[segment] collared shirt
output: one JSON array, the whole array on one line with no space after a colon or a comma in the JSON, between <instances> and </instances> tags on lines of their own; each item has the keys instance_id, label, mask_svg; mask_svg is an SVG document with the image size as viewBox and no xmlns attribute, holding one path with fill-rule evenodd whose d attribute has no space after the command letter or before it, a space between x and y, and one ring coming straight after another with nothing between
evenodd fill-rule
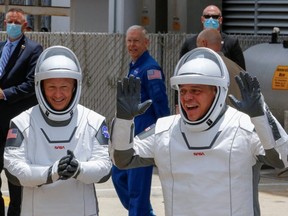
<instances>
[{"instance_id":1,"label":"collared shirt","mask_svg":"<svg viewBox=\"0 0 288 216\"><path fill-rule=\"evenodd\" d=\"M19 42L22 37L20 37L20 38L12 42L8 39L7 40L7 44L8 42L12 43L11 52L11 56Z\"/></svg>"},{"instance_id":2,"label":"collared shirt","mask_svg":"<svg viewBox=\"0 0 288 216\"><path fill-rule=\"evenodd\" d=\"M10 53L11 53L10 56L10 58L13 53L20 40L22 37L20 37L20 38L12 42L7 38L7 41L4 46L8 43L11 43L12 45ZM3 94L4 100L8 100L7 99L5 95L3 91ZM0 75L2 75L1 73Z\"/></svg>"}]
</instances>

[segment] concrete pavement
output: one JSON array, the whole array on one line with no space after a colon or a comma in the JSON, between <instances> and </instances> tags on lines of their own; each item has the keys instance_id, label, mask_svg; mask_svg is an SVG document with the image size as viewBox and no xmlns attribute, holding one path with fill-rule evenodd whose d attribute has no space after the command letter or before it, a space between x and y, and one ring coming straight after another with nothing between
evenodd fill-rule
<instances>
[{"instance_id":1,"label":"concrete pavement","mask_svg":"<svg viewBox=\"0 0 288 216\"><path fill-rule=\"evenodd\" d=\"M283 216L288 215L288 172L284 173L282 176L278 177L275 170L268 169L270 170L261 170L261 180L259 186L259 196L261 208L262 216ZM99 202L100 212L100 216L127 216L128 214L126 210L122 206L117 196L110 178L110 180L105 183L96 185L98 198ZM157 216L164 216L164 206L162 194L161 186L157 172L156 168L153 175L151 193L151 201L155 212ZM2 190L8 205L9 199L9 195L7 186L7 182L4 174L2 173L3 181Z\"/></svg>"}]
</instances>

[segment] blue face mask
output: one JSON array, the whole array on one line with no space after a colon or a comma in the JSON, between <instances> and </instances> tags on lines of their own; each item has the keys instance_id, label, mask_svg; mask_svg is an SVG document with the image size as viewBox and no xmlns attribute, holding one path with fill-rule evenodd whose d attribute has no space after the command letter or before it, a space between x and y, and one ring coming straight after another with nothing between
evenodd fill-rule
<instances>
[{"instance_id":1,"label":"blue face mask","mask_svg":"<svg viewBox=\"0 0 288 216\"><path fill-rule=\"evenodd\" d=\"M13 39L18 38L22 33L22 25L19 24L9 23L7 25L7 33L8 37L12 38Z\"/></svg>"},{"instance_id":2,"label":"blue face mask","mask_svg":"<svg viewBox=\"0 0 288 216\"><path fill-rule=\"evenodd\" d=\"M205 19L204 26L205 30L207 28L218 29L219 27L219 23L218 19L208 18L210 19Z\"/></svg>"}]
</instances>

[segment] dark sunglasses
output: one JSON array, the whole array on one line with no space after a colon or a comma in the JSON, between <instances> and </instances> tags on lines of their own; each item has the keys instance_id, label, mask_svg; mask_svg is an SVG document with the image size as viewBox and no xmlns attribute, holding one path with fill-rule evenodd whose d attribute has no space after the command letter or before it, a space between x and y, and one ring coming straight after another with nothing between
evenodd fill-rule
<instances>
[{"instance_id":1,"label":"dark sunglasses","mask_svg":"<svg viewBox=\"0 0 288 216\"><path fill-rule=\"evenodd\" d=\"M218 15L204 15L202 16L206 19L212 18L211 17L214 19L217 19L222 16Z\"/></svg>"}]
</instances>

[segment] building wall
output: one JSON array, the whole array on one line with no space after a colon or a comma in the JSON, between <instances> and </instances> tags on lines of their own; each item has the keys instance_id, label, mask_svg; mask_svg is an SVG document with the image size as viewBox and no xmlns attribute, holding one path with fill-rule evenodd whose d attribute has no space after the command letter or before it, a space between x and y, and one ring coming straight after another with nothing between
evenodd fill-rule
<instances>
[{"instance_id":1,"label":"building wall","mask_svg":"<svg viewBox=\"0 0 288 216\"><path fill-rule=\"evenodd\" d=\"M70 17L56 16L52 16L51 19L51 31L54 32L70 32ZM60 0L62 1L56 0L52 0L51 2L52 6L57 6L62 7L60 6L66 7L70 7L70 0Z\"/></svg>"},{"instance_id":2,"label":"building wall","mask_svg":"<svg viewBox=\"0 0 288 216\"><path fill-rule=\"evenodd\" d=\"M70 30L78 32L98 32L121 33L125 33L127 28L132 25L139 24L145 26L149 32L156 33L156 20L157 16L155 6L157 0L83 0L79 1L75 0L71 0ZM210 4L214 4L221 8L222 8L222 0L203 0L199 1L183 0L168 0L168 5L167 18L168 16L167 32L192 33L196 33L202 31L202 26L200 19L203 9Z\"/></svg>"},{"instance_id":3,"label":"building wall","mask_svg":"<svg viewBox=\"0 0 288 216\"><path fill-rule=\"evenodd\" d=\"M96 0L83 0L79 1L75 0L71 0L71 31L99 32L120 33L125 33L127 28L132 25L137 24L144 25L150 33L151 32L156 33L155 20L157 17L155 6L157 0ZM191 33L195 33L202 30L202 26L200 21L200 17L204 8L210 4L215 4L221 8L221 0L203 0L199 1L183 0L168 0L168 9L167 13L168 19L168 27L167 32Z\"/></svg>"},{"instance_id":4,"label":"building wall","mask_svg":"<svg viewBox=\"0 0 288 216\"><path fill-rule=\"evenodd\" d=\"M110 0L110 10L109 19L112 19L113 21L109 23L110 33L125 33L128 27L132 25L141 25L145 26L148 32L155 32L155 0L137 0L139 1L131 0Z\"/></svg>"},{"instance_id":5,"label":"building wall","mask_svg":"<svg viewBox=\"0 0 288 216\"><path fill-rule=\"evenodd\" d=\"M70 22L71 20L70 27L70 31L79 32L108 32L108 21L109 1L105 0L71 0L71 7Z\"/></svg>"}]
</instances>

